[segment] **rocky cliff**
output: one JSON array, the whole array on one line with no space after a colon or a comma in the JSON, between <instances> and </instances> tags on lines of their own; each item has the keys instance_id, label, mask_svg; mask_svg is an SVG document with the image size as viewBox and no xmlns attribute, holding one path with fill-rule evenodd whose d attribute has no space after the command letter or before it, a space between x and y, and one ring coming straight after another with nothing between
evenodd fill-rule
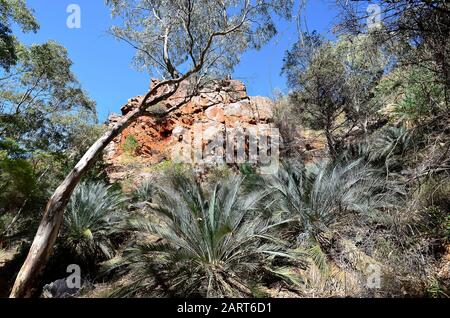
<instances>
[{"instance_id":1,"label":"rocky cliff","mask_svg":"<svg viewBox=\"0 0 450 318\"><path fill-rule=\"evenodd\" d=\"M130 126L107 147L105 155L105 160L109 166L108 173L112 181L123 179L135 172L129 166L148 166L157 164L166 160L173 161L175 156L183 154L191 159L196 157L196 150L201 149L201 163L212 162L211 158L217 159L217 151L213 149L209 153L206 149L211 142L224 139L229 143L235 143L236 139L227 138L227 132L238 130L248 139L252 134L261 134L262 130L269 131L273 128L273 105L270 99L263 97L251 97L247 95L246 88L242 82L235 80L225 80L216 82L192 95L187 84L181 85L176 94L153 110L153 115L143 116ZM141 96L129 100L127 104L122 107L122 115L111 115L109 119L110 126L140 103ZM158 116L158 111L176 108L168 116L162 117ZM152 86L157 82L152 81Z\"/></svg>"}]
</instances>

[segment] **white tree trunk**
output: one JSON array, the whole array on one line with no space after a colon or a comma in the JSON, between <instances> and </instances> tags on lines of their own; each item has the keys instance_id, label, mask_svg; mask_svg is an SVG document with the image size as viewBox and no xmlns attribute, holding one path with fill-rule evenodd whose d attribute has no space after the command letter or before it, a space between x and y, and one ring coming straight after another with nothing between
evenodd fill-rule
<instances>
[{"instance_id":1,"label":"white tree trunk","mask_svg":"<svg viewBox=\"0 0 450 318\"><path fill-rule=\"evenodd\" d=\"M25 261L19 272L10 295L11 298L28 297L33 297L37 292L36 287L39 279L51 254L52 250L60 229L63 219L63 213L74 189L84 174L92 165L107 145L138 117L140 116L142 107L138 107L129 113L119 122L102 135L89 149L66 178L55 191L48 202L41 222L29 252Z\"/></svg>"}]
</instances>

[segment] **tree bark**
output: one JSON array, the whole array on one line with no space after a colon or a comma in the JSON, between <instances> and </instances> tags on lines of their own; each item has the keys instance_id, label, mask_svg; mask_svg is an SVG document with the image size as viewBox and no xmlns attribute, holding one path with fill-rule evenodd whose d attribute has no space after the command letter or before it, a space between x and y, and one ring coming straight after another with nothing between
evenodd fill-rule
<instances>
[{"instance_id":1,"label":"tree bark","mask_svg":"<svg viewBox=\"0 0 450 318\"><path fill-rule=\"evenodd\" d=\"M324 129L328 147L328 151L330 156L335 159L337 156L336 143L334 138L328 125L327 125L325 129Z\"/></svg>"},{"instance_id":2,"label":"tree bark","mask_svg":"<svg viewBox=\"0 0 450 318\"><path fill-rule=\"evenodd\" d=\"M63 213L73 191L86 171L92 166L98 156L110 142L137 118L140 114L141 110L138 107L131 112L120 122L103 134L89 149L66 178L55 191L48 202L41 222L27 257L15 281L10 298L31 297L36 294L36 289L37 281L40 277L50 256L60 228L63 220Z\"/></svg>"},{"instance_id":3,"label":"tree bark","mask_svg":"<svg viewBox=\"0 0 450 318\"><path fill-rule=\"evenodd\" d=\"M145 113L146 109L173 95L178 88L177 82L175 87L153 99L148 101L150 97L156 94L163 83L161 83L148 92L137 107L126 115L121 121L117 123L100 137L89 149L61 184L57 188L48 202L42 219L28 254L26 259L19 272L11 292L10 298L26 298L35 296L37 292L36 288L38 281L42 274L50 256L61 226L63 221L63 214L73 191L82 177L89 169L108 144L126 128L140 116ZM163 84L174 84L168 81Z\"/></svg>"}]
</instances>

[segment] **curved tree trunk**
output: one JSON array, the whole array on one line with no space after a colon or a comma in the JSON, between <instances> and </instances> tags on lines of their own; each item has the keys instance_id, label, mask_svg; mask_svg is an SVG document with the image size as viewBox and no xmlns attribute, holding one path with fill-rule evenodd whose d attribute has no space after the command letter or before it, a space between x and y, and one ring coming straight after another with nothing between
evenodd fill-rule
<instances>
[{"instance_id":1,"label":"curved tree trunk","mask_svg":"<svg viewBox=\"0 0 450 318\"><path fill-rule=\"evenodd\" d=\"M42 219L26 259L17 276L9 298L14 298L33 297L36 293L36 288L38 280L41 276L50 256L63 220L63 214L72 193L82 177L89 169L108 144L141 115L148 114L147 109L169 98L176 93L179 87L180 83L186 80L191 76L199 72L202 68L204 55L200 64L196 64L193 68L179 77L160 81L151 87L149 92L144 96L137 107L126 115L121 121L117 123L99 138L89 149L66 178L55 191L48 202ZM169 109L163 114L166 115L183 105L192 96L185 96L183 101ZM208 49L211 44L213 36L211 36L207 47L204 52Z\"/></svg>"},{"instance_id":2,"label":"curved tree trunk","mask_svg":"<svg viewBox=\"0 0 450 318\"><path fill-rule=\"evenodd\" d=\"M36 293L36 289L37 281L40 277L50 256L60 228L63 220L63 213L74 189L84 174L92 165L107 145L139 116L142 111L140 107L130 112L124 119L106 132L92 145L62 183L57 188L48 202L41 222L27 257L16 279L10 296L11 298L22 297L33 297Z\"/></svg>"},{"instance_id":3,"label":"curved tree trunk","mask_svg":"<svg viewBox=\"0 0 450 318\"><path fill-rule=\"evenodd\" d=\"M128 113L125 117L106 132L91 146L74 168L56 190L48 202L42 219L26 259L19 272L11 292L10 298L16 298L33 297L36 293L36 287L50 256L59 231L63 221L63 214L72 193L82 177L89 169L108 144L126 128L140 116L146 114L146 110L173 95L178 90L178 83L186 78L186 76L175 80L169 80L163 81L153 87L143 98L135 109ZM174 109L171 109L165 113L167 114ZM160 95L160 89L164 90Z\"/></svg>"}]
</instances>

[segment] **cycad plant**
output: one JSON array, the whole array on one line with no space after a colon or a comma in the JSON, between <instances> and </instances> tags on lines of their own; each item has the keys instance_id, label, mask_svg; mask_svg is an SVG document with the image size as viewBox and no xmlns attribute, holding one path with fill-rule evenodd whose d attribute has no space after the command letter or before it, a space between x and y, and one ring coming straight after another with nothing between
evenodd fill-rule
<instances>
[{"instance_id":1,"label":"cycad plant","mask_svg":"<svg viewBox=\"0 0 450 318\"><path fill-rule=\"evenodd\" d=\"M382 180L377 177L377 171L366 165L363 160L332 162L306 167L293 164L285 164L281 167L276 175L268 177L267 183L278 200L278 208L285 214L285 218L295 218L297 241L291 245L290 254L307 261L308 265L308 270L293 271L289 268L278 268L274 272L290 281L300 281L299 285L307 289L308 282L312 279L309 272L311 268L319 270L323 278L327 277L333 280L339 271L329 262L331 249L339 250L341 238L334 233L337 226L341 229L350 218L356 226L361 219L369 220L378 216L387 202Z\"/></svg>"},{"instance_id":2,"label":"cycad plant","mask_svg":"<svg viewBox=\"0 0 450 318\"><path fill-rule=\"evenodd\" d=\"M372 136L370 141L351 143L347 145L345 151L341 154L340 159L342 161L350 161L360 159L362 159L375 166L383 167L388 166L395 165L397 157L403 154L412 146L413 142L412 133L406 129L403 125L399 126L390 126L379 131Z\"/></svg>"},{"instance_id":3,"label":"cycad plant","mask_svg":"<svg viewBox=\"0 0 450 318\"><path fill-rule=\"evenodd\" d=\"M386 129L382 130L376 137L371 147L370 156L370 161L375 163L380 161L385 163L385 165L389 165L390 161L391 161L393 156L403 154L408 148L412 142L411 135L410 131L409 133L404 126L394 127L396 126L391 126Z\"/></svg>"},{"instance_id":4,"label":"cycad plant","mask_svg":"<svg viewBox=\"0 0 450 318\"><path fill-rule=\"evenodd\" d=\"M265 194L257 191L244 195L241 190L243 178L235 176L214 186L210 191L205 191L194 178L181 175L171 175L169 181L158 187L158 192L155 202L159 222L142 219L129 221L134 229L147 236L144 240L128 250L121 262L114 265L130 272L131 282L115 292L112 296L155 295L216 297L227 296L251 296L250 286L255 271L264 260L264 255L278 254L272 246L272 240L268 233L271 226L258 216L257 203Z\"/></svg>"},{"instance_id":5,"label":"cycad plant","mask_svg":"<svg viewBox=\"0 0 450 318\"><path fill-rule=\"evenodd\" d=\"M151 179L144 179L134 190L131 195L131 200L133 203L142 202L146 202L151 201L156 189L155 184L155 180Z\"/></svg>"},{"instance_id":6,"label":"cycad plant","mask_svg":"<svg viewBox=\"0 0 450 318\"><path fill-rule=\"evenodd\" d=\"M278 174L269 178L268 183L270 188L275 190L281 210L293 217L297 218L302 232L308 233L314 236L327 229L350 212L371 215L384 204L383 184L377 176L377 171L369 167L360 160L348 162L333 162L305 167L286 164L279 170Z\"/></svg>"},{"instance_id":7,"label":"cycad plant","mask_svg":"<svg viewBox=\"0 0 450 318\"><path fill-rule=\"evenodd\" d=\"M118 191L114 191L108 186L100 182L86 182L80 184L74 191L67 207L64 219L63 238L63 245L69 248L70 251L85 261L94 262L98 260L112 258L114 250L110 238L112 234L117 231L119 222L123 217L123 207L124 199Z\"/></svg>"}]
</instances>

